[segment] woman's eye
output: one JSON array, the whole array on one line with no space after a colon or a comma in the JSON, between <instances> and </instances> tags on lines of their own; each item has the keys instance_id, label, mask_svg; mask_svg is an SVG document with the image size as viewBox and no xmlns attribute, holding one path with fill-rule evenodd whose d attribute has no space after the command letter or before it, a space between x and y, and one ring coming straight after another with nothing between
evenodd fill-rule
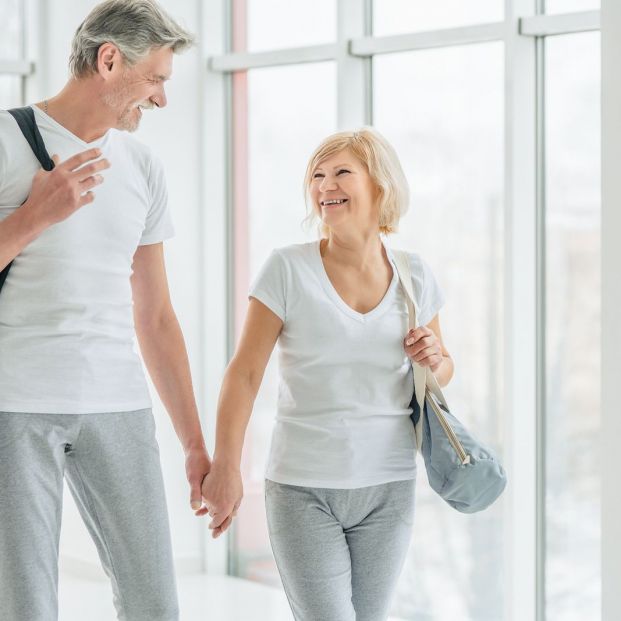
<instances>
[{"instance_id":1,"label":"woman's eye","mask_svg":"<svg viewBox=\"0 0 621 621\"><path fill-rule=\"evenodd\" d=\"M323 177L323 175L319 173L315 173L313 176L313 178L319 178Z\"/></svg>"},{"instance_id":2,"label":"woman's eye","mask_svg":"<svg viewBox=\"0 0 621 621\"><path fill-rule=\"evenodd\" d=\"M342 173L346 173L351 172L345 169L340 169L337 174L338 175L340 175Z\"/></svg>"}]
</instances>

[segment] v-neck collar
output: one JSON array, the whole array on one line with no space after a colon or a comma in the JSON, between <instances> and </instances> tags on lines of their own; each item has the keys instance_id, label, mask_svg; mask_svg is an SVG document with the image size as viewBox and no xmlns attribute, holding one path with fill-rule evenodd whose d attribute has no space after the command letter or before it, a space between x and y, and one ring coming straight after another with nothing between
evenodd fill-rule
<instances>
[{"instance_id":1,"label":"v-neck collar","mask_svg":"<svg viewBox=\"0 0 621 621\"><path fill-rule=\"evenodd\" d=\"M90 142L86 142L77 136L49 115L36 105L32 104L31 107L38 116L46 123L52 126L57 130L64 134L67 137L78 143L83 147L88 148L98 147L102 146L104 142L106 142L111 133L110 129L102 136L99 138Z\"/></svg>"},{"instance_id":2,"label":"v-neck collar","mask_svg":"<svg viewBox=\"0 0 621 621\"><path fill-rule=\"evenodd\" d=\"M326 271L321 254L321 239L313 244L314 248L313 262L321 282L322 286L327 294L334 304L348 316L362 323L369 321L383 314L392 301L396 289L398 284L398 274L390 251L382 241L385 250L393 271L391 282L385 294L377 306L365 313L360 313L348 305L339 294L332 283Z\"/></svg>"}]
</instances>

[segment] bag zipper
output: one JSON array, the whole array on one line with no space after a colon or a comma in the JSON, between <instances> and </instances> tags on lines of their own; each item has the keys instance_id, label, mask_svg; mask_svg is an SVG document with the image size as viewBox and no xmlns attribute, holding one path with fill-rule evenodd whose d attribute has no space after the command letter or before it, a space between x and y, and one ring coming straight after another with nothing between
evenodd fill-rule
<instances>
[{"instance_id":1,"label":"bag zipper","mask_svg":"<svg viewBox=\"0 0 621 621\"><path fill-rule=\"evenodd\" d=\"M470 464L470 457L466 452L443 412L441 407L437 402L435 396L427 386L426 391L427 398L434 412L445 432L450 443L461 461L462 465Z\"/></svg>"}]
</instances>

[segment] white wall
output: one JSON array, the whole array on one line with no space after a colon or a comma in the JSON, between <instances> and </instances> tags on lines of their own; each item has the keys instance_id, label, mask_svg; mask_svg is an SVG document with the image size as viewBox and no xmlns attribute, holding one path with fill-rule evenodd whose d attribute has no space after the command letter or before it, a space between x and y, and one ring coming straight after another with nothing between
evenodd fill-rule
<instances>
[{"instance_id":1,"label":"white wall","mask_svg":"<svg viewBox=\"0 0 621 621\"><path fill-rule=\"evenodd\" d=\"M169 189L170 203L176 230L176 237L165 244L169 279L173 302L186 339L197 395L200 406L203 371L202 355L206 345L202 342L201 323L202 275L200 243L204 243L200 226L202 171L201 120L200 116L202 76L206 69L199 46L175 58L173 77L167 86L168 106L145 115L137 138L151 146L164 163ZM203 545L203 529L189 507L189 489L185 479L183 454L168 418L152 389L171 524L175 558L179 572L196 570L202 567ZM29 93L30 98L51 96L61 89L67 79L67 63L71 39L75 30L96 1L92 0L49 0L39 2L38 8L44 16L35 83ZM67 493L61 542L61 556L82 571L98 564L96 552L69 495ZM161 4L194 33L200 24L200 0L164 0Z\"/></svg>"},{"instance_id":2,"label":"white wall","mask_svg":"<svg viewBox=\"0 0 621 621\"><path fill-rule=\"evenodd\" d=\"M619 60L621 56L621 3L617 0L602 0L602 233L602 487L602 621L614 621L621 618L621 509L621 485L619 481L619 453L618 442L621 437L621 401L619 397L619 379L621 375L621 324L619 316L621 305L621 281L620 277L621 255L621 176L619 172L621 161L621 83L619 79Z\"/></svg>"}]
</instances>

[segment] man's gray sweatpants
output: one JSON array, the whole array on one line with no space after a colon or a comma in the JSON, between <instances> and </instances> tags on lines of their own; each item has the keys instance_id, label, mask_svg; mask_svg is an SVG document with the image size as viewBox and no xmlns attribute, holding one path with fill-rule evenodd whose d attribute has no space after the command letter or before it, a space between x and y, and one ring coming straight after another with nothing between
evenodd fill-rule
<instances>
[{"instance_id":1,"label":"man's gray sweatpants","mask_svg":"<svg viewBox=\"0 0 621 621\"><path fill-rule=\"evenodd\" d=\"M266 506L269 536L281 579L296 621L385 621L388 615L393 592L407 553L413 525L415 480L407 480L354 489L313 488L281 484L266 480Z\"/></svg>"},{"instance_id":2,"label":"man's gray sweatpants","mask_svg":"<svg viewBox=\"0 0 621 621\"><path fill-rule=\"evenodd\" d=\"M63 483L65 477L84 521L96 545L104 569L111 579L118 619L125 621L176 621L179 617L166 504L152 412L147 409L131 412L96 414L52 414L0 413L0 617L5 621L56 621L58 616L58 551L61 522Z\"/></svg>"}]
</instances>

